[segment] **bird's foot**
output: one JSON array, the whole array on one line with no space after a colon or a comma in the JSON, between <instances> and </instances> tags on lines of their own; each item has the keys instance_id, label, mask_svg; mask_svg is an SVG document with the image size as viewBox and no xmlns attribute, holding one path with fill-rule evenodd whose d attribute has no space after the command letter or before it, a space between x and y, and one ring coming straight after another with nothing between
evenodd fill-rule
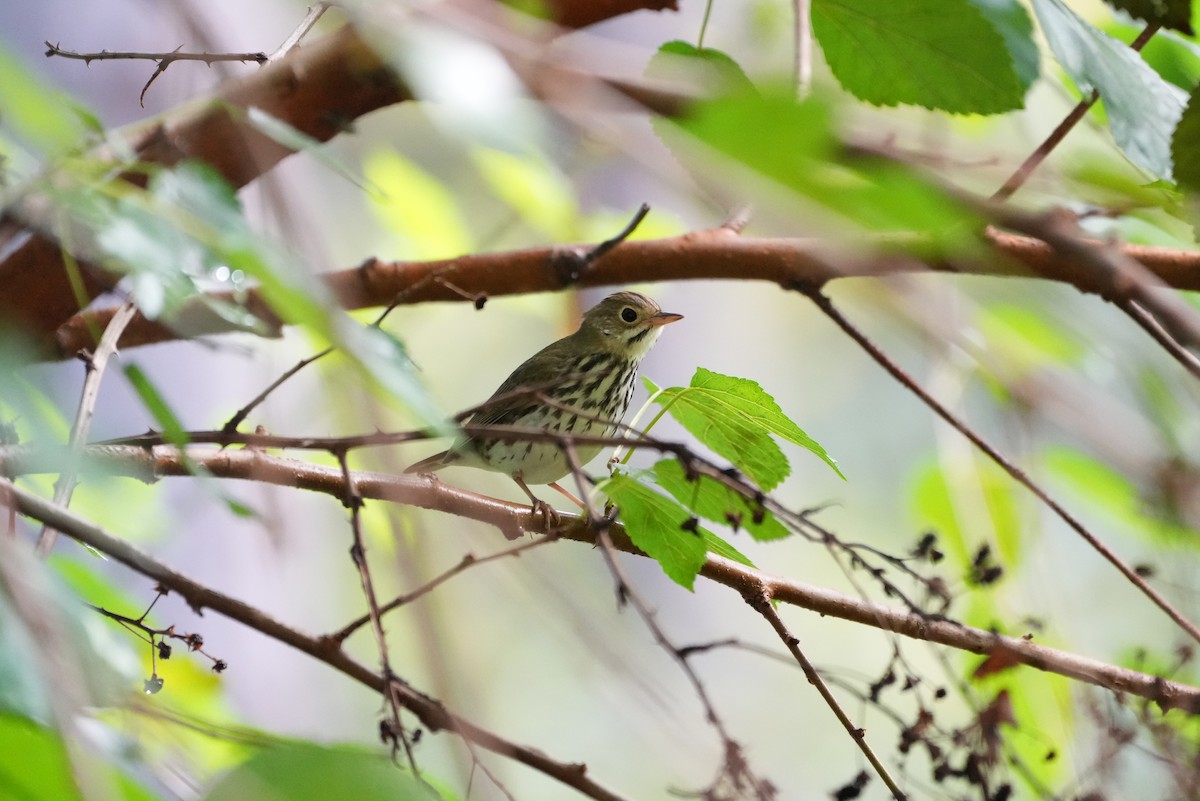
<instances>
[{"instance_id":1,"label":"bird's foot","mask_svg":"<svg viewBox=\"0 0 1200 801\"><path fill-rule=\"evenodd\" d=\"M546 524L547 532L560 526L561 518L559 512L553 508L550 504L543 500L539 499L535 499L530 512L535 516L541 514Z\"/></svg>"}]
</instances>

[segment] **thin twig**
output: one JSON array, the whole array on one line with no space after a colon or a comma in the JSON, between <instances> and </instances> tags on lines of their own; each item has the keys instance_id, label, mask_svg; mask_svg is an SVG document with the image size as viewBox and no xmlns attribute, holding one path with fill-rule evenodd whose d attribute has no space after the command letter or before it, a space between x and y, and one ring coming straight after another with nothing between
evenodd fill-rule
<instances>
[{"instance_id":1,"label":"thin twig","mask_svg":"<svg viewBox=\"0 0 1200 801\"><path fill-rule=\"evenodd\" d=\"M54 56L83 61L89 65L92 61L109 60L197 61L201 61L209 65L220 62L249 62L264 63L268 58L264 52L222 53L205 53L186 52L179 49L167 52L113 51L104 50L96 52L79 52L62 49L59 45L45 41L46 48L45 57Z\"/></svg>"},{"instance_id":2,"label":"thin twig","mask_svg":"<svg viewBox=\"0 0 1200 801\"><path fill-rule=\"evenodd\" d=\"M431 592L445 582L470 568L490 562L516 556L525 551L545 545L558 539L554 533L515 545L482 557L477 557L468 553L454 566L431 579L415 589L397 597L379 607L379 613L382 615L407 604ZM370 621L370 615L363 615L327 636L331 641L342 643L357 630Z\"/></svg>"},{"instance_id":3,"label":"thin twig","mask_svg":"<svg viewBox=\"0 0 1200 801\"><path fill-rule=\"evenodd\" d=\"M81 53L62 49L59 45L45 41L46 48L45 57L57 56L71 59L82 60L88 65L95 60L152 60L158 63L149 79L143 87L139 96L139 102L144 108L144 96L154 82L171 64L181 61L200 61L211 67L213 63L224 62L245 62L252 61L261 65L268 61L267 55L262 52L226 53L205 53L183 52L181 48L168 52L160 52L110 51L104 50L97 52Z\"/></svg>"},{"instance_id":4,"label":"thin twig","mask_svg":"<svg viewBox=\"0 0 1200 801\"><path fill-rule=\"evenodd\" d=\"M404 728L400 717L401 701L398 695L394 672L391 667L385 632L382 625L381 615L366 554L366 550L361 528L361 510L364 505L364 498L358 491L354 476L348 465L347 451L336 452L344 483L343 503L350 511L350 522L353 540L350 553L359 576L380 660L381 671L386 683L386 696L391 715L390 726L386 730L394 751L402 746L413 775L420 778L421 774L416 763L410 739Z\"/></svg>"},{"instance_id":5,"label":"thin twig","mask_svg":"<svg viewBox=\"0 0 1200 801\"><path fill-rule=\"evenodd\" d=\"M69 439L68 461L56 484L54 498L54 503L68 507L75 487L83 450L88 440L92 421L101 383L110 357L115 353L120 336L136 312L136 304L131 300L122 304L108 323L97 345L95 352L80 354L86 365L86 373L80 401ZM53 549L58 533L44 526L37 538L36 552L40 555L46 555Z\"/></svg>"},{"instance_id":6,"label":"thin twig","mask_svg":"<svg viewBox=\"0 0 1200 801\"><path fill-rule=\"evenodd\" d=\"M329 7L329 2L319 2L308 8L305 16L300 24L276 50L267 57L267 61L274 61L285 56L298 46L301 39L308 33Z\"/></svg>"},{"instance_id":7,"label":"thin twig","mask_svg":"<svg viewBox=\"0 0 1200 801\"><path fill-rule=\"evenodd\" d=\"M799 640L789 631L772 604L772 598L767 592L744 597L748 604L769 622L803 671L807 680L813 685L847 732L855 742L873 769L887 787L896 801L905 801L908 797L900 788L867 742L865 732L861 727L855 726L799 646Z\"/></svg>"},{"instance_id":8,"label":"thin twig","mask_svg":"<svg viewBox=\"0 0 1200 801\"><path fill-rule=\"evenodd\" d=\"M1141 327L1165 350L1190 373L1196 378L1200 379L1200 361L1195 354L1183 346L1167 332L1156 317L1148 312L1139 304L1135 300L1124 298L1116 301L1117 305L1132 319Z\"/></svg>"},{"instance_id":9,"label":"thin twig","mask_svg":"<svg viewBox=\"0 0 1200 801\"><path fill-rule=\"evenodd\" d=\"M993 201L1004 202L1014 194L1100 98L1099 92L1095 89L1076 105L1050 134L1025 160L1017 169L991 197ZM1149 23L1130 45L1131 50L1140 51L1161 27L1155 23Z\"/></svg>"},{"instance_id":10,"label":"thin twig","mask_svg":"<svg viewBox=\"0 0 1200 801\"><path fill-rule=\"evenodd\" d=\"M1157 606L1194 640L1200 643L1200 629L1177 609L1069 512L1054 500L1020 468L1006 458L976 432L930 395L833 306L832 302L818 290L802 289L805 294L845 333L870 355L876 362L935 413L963 435L1014 479L1031 492Z\"/></svg>"},{"instance_id":11,"label":"thin twig","mask_svg":"<svg viewBox=\"0 0 1200 801\"><path fill-rule=\"evenodd\" d=\"M642 204L631 220L617 235L585 250L571 249L554 250L548 259L561 274L571 276L572 281L597 260L627 239L650 211L648 204ZM460 267L457 261L451 261L442 267L428 273L396 293L370 326L379 328L393 311L415 294L430 285L442 286L461 298L472 300L477 310L482 309L487 298L486 293L470 293L449 281L447 276ZM258 395L233 415L223 426L223 431L232 432L273 392L302 369L332 352L332 346L302 360L285 372ZM375 260L367 260L357 269L360 273L374 266Z\"/></svg>"},{"instance_id":12,"label":"thin twig","mask_svg":"<svg viewBox=\"0 0 1200 801\"><path fill-rule=\"evenodd\" d=\"M748 783L760 801L771 801L773 794L768 783L755 776L748 763L741 747L729 734L710 699L702 681L689 662L685 651L671 642L640 594L631 584L616 559L610 528L619 512L615 509L612 516L599 514L594 504L589 479L584 472L574 445L566 442L563 451L582 498L589 528L594 531L605 562L617 585L618 603L631 602L658 645L665 650L680 667L692 686L705 712L706 719L713 727L721 741L724 752L724 762L712 785L701 796L714 796L713 791L725 777L738 788ZM694 532L684 536L696 536Z\"/></svg>"},{"instance_id":13,"label":"thin twig","mask_svg":"<svg viewBox=\"0 0 1200 801\"><path fill-rule=\"evenodd\" d=\"M813 37L811 15L811 0L793 0L794 48L794 90L797 97L803 99L810 93L812 81Z\"/></svg>"}]
</instances>

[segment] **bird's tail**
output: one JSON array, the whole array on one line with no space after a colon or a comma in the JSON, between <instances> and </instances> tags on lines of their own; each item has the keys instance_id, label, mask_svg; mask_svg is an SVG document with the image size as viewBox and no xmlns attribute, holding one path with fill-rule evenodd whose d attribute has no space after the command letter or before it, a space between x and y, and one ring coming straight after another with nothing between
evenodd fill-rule
<instances>
[{"instance_id":1,"label":"bird's tail","mask_svg":"<svg viewBox=\"0 0 1200 801\"><path fill-rule=\"evenodd\" d=\"M416 473L431 473L443 467L454 463L458 458L457 454L450 451L443 451L419 461L411 465L404 470L405 474Z\"/></svg>"}]
</instances>

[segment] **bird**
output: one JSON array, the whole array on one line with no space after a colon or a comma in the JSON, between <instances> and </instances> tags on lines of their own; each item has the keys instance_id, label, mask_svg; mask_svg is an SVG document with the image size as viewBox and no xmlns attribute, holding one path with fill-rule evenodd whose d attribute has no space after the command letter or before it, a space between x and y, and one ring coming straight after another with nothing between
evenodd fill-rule
<instances>
[{"instance_id":1,"label":"bird","mask_svg":"<svg viewBox=\"0 0 1200 801\"><path fill-rule=\"evenodd\" d=\"M569 492L556 483L573 469L561 442L484 435L478 426L503 426L567 435L610 437L616 432L630 402L639 365L667 325L683 319L683 315L663 311L657 302L637 292L621 291L610 295L583 314L579 330L546 346L515 369L486 402L478 406L462 423L476 430L461 433L449 448L409 466L404 473L428 474L451 465L469 466L509 474L530 499L534 514L541 513L550 525L557 525L558 513L531 491L528 484L546 484L579 503ZM580 443L573 446L580 466L592 460L605 446Z\"/></svg>"}]
</instances>

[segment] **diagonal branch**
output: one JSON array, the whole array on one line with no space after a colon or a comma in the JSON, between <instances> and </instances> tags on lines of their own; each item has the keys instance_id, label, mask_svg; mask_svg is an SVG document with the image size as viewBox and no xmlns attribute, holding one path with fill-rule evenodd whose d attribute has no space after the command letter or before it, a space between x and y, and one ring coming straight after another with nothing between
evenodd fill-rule
<instances>
[{"instance_id":1,"label":"diagonal branch","mask_svg":"<svg viewBox=\"0 0 1200 801\"><path fill-rule=\"evenodd\" d=\"M122 333L136 312L136 305L131 301L126 301L117 310L106 326L96 351L92 354L82 350L80 354L86 364L86 375L78 409L70 434L68 447L70 455L66 468L60 475L55 487L54 502L65 507L69 505L75 488L78 470L83 450L90 437L90 429L102 379L110 359L116 352L116 345ZM45 526L38 535L37 550L40 555L48 554L53 548L58 533L51 528Z\"/></svg>"},{"instance_id":2,"label":"diagonal branch","mask_svg":"<svg viewBox=\"0 0 1200 801\"><path fill-rule=\"evenodd\" d=\"M1194 640L1200 643L1200 629L1113 551L1068 511L1052 498L1020 468L1011 462L964 422L922 388L855 326L841 314L826 296L816 290L806 290L805 294L845 333L888 373L921 400L927 407L964 436L1017 482L1027 489L1087 542L1089 546L1117 569L1122 575Z\"/></svg>"},{"instance_id":3,"label":"diagonal branch","mask_svg":"<svg viewBox=\"0 0 1200 801\"><path fill-rule=\"evenodd\" d=\"M313 657L380 693L393 692L402 704L432 731L451 731L479 746L511 758L561 782L598 801L625 801L624 797L600 784L587 775L586 766L556 761L539 750L512 742L452 713L440 702L422 693L395 677L386 677L357 662L331 641L305 634L269 616L257 608L212 589L165 565L145 552L66 509L62 509L5 479L0 479L0 496L12 501L22 513L53 527L180 594L196 610L211 609Z\"/></svg>"},{"instance_id":4,"label":"diagonal branch","mask_svg":"<svg viewBox=\"0 0 1200 801\"><path fill-rule=\"evenodd\" d=\"M1011 661L1112 690L1147 698L1165 710L1180 709L1200 715L1200 689L1034 643L1029 639L1007 637L942 617L919 614L770 575L710 554L700 574L749 598L765 592L776 602L798 606L825 615L978 654L1001 654ZM166 476L191 476L192 465L200 465L217 478L252 480L323 493L339 499L346 493L340 469L271 455L256 449L187 448L186 457L170 445L153 447L111 446L88 449L92 467L150 482ZM354 473L361 496L443 512L493 526L504 532L546 533L543 518L531 514L528 504L508 503L447 485L430 476L402 476L362 471ZM56 526L56 519L79 520L68 512L56 511L51 503L21 490L7 479L0 479L0 502L14 503L25 513ZM13 475L54 470L44 455L26 451L0 452L0 474ZM563 515L561 537L593 545L595 534L587 520ZM619 523L610 528L615 548L639 555ZM137 564L125 563L142 573Z\"/></svg>"}]
</instances>

